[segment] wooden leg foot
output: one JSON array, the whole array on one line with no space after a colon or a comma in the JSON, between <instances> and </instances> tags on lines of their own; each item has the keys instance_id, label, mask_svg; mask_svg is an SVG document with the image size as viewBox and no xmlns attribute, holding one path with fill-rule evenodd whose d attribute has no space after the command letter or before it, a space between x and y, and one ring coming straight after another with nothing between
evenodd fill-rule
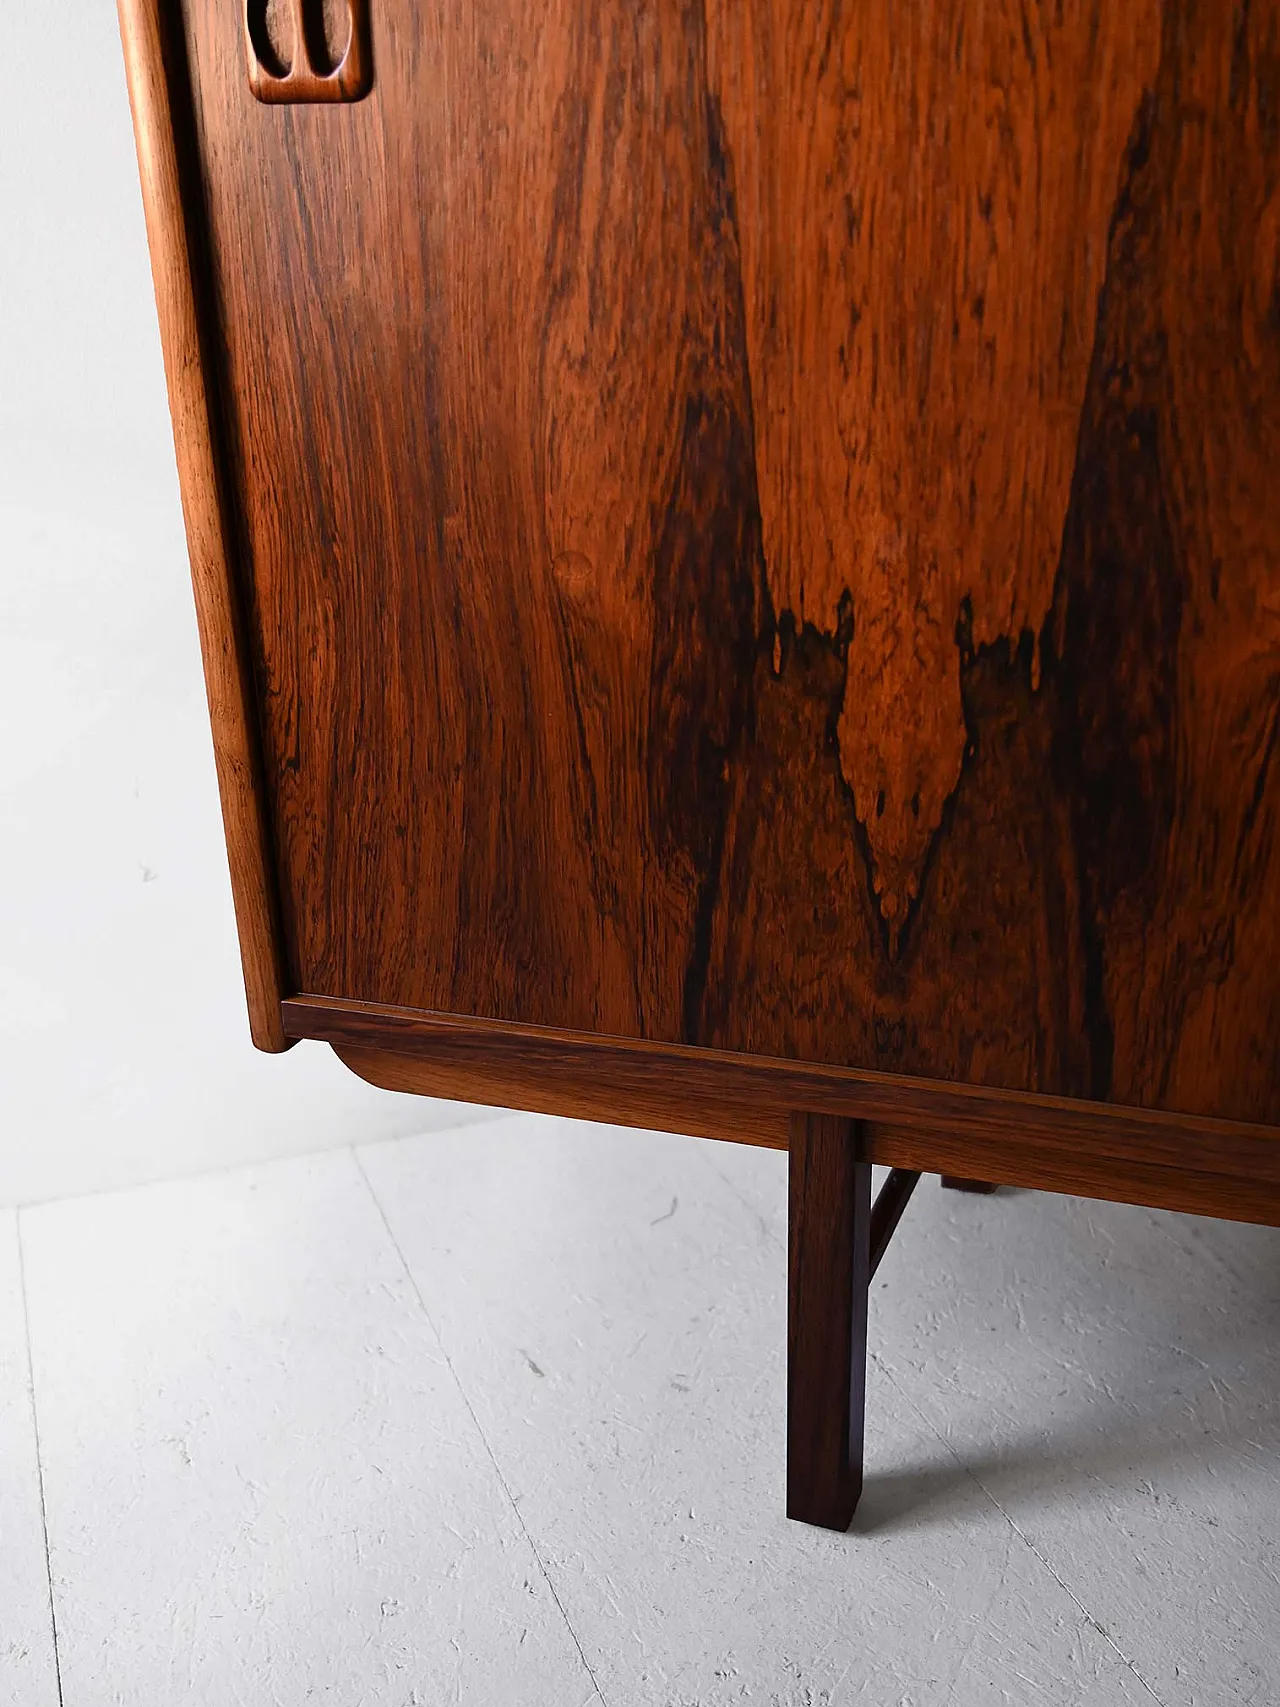
<instances>
[{"instance_id":1,"label":"wooden leg foot","mask_svg":"<svg viewBox=\"0 0 1280 1707\"><path fill-rule=\"evenodd\" d=\"M942 1186L947 1189L982 1194L991 1194L998 1188L994 1183L971 1179L958 1176L942 1175L941 1180Z\"/></svg>"},{"instance_id":2,"label":"wooden leg foot","mask_svg":"<svg viewBox=\"0 0 1280 1707\"><path fill-rule=\"evenodd\" d=\"M870 1250L871 1166L858 1159L858 1128L855 1122L831 1116L796 1113L790 1123L789 1218L787 1515L796 1520L840 1531L847 1529L861 1492Z\"/></svg>"}]
</instances>

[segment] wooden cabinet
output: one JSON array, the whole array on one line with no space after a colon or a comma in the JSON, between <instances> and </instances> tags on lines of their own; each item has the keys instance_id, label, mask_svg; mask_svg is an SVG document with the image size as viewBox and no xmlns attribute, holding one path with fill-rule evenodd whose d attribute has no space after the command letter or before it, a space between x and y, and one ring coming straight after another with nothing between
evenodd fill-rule
<instances>
[{"instance_id":1,"label":"wooden cabinet","mask_svg":"<svg viewBox=\"0 0 1280 1707\"><path fill-rule=\"evenodd\" d=\"M120 0L253 1032L264 1049L317 1037L378 1084L786 1145L828 1185L797 1190L798 1240L839 1204L834 1275L865 1271L864 1173L871 1161L1280 1222L1280 2L837 3L833 0L360 0Z\"/></svg>"}]
</instances>

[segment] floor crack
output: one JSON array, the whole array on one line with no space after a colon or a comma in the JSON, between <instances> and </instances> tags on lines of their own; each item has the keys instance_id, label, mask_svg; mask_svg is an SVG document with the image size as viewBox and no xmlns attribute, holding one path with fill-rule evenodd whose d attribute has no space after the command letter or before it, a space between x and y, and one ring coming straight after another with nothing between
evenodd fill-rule
<instances>
[{"instance_id":1,"label":"floor crack","mask_svg":"<svg viewBox=\"0 0 1280 1707\"><path fill-rule=\"evenodd\" d=\"M572 1624L540 1551L530 1532L497 1458L436 1325L413 1271L402 1249L357 1149L353 1147L351 1153L427 1323L438 1345L458 1392L475 1428L517 1522L589 1677L596 1697L603 1707L607 1704L594 1670Z\"/></svg>"},{"instance_id":2,"label":"floor crack","mask_svg":"<svg viewBox=\"0 0 1280 1707\"><path fill-rule=\"evenodd\" d=\"M21 1208L15 1216L19 1276L27 1367L27 1378L36 1460L38 1488L46 1573L47 1595L58 1704L64 1707L64 1700L55 1597L53 1583L43 1459L35 1386L31 1323L29 1310Z\"/></svg>"}]
</instances>

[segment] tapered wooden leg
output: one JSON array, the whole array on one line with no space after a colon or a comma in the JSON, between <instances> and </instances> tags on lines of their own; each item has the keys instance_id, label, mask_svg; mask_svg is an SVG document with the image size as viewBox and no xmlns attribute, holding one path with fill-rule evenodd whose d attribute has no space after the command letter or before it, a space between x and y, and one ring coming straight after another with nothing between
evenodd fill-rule
<instances>
[{"instance_id":1,"label":"tapered wooden leg","mask_svg":"<svg viewBox=\"0 0 1280 1707\"><path fill-rule=\"evenodd\" d=\"M940 1176L943 1188L973 1193L986 1194L993 1193L997 1188L994 1183L957 1176L944 1175Z\"/></svg>"},{"instance_id":2,"label":"tapered wooden leg","mask_svg":"<svg viewBox=\"0 0 1280 1707\"><path fill-rule=\"evenodd\" d=\"M871 1166L858 1159L858 1130L856 1122L825 1115L793 1114L790 1125L789 1218L787 1515L796 1520L841 1531L848 1528L861 1491L863 1446L870 1244Z\"/></svg>"}]
</instances>

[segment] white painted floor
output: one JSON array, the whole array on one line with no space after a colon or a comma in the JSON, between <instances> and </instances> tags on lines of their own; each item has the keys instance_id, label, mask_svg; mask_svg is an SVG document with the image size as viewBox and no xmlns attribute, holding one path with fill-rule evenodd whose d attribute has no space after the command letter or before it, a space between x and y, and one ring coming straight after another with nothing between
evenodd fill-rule
<instances>
[{"instance_id":1,"label":"white painted floor","mask_svg":"<svg viewBox=\"0 0 1280 1707\"><path fill-rule=\"evenodd\" d=\"M1280 1697L1280 1232L1027 1193L965 1198L923 1180L875 1284L866 1495L849 1536L812 1531L784 1519L785 1157L744 1148L526 1116L0 1214L0 1701L7 1707L536 1706L773 1707L954 1707L1003 1702L1022 1707L1273 1707Z\"/></svg>"}]
</instances>

